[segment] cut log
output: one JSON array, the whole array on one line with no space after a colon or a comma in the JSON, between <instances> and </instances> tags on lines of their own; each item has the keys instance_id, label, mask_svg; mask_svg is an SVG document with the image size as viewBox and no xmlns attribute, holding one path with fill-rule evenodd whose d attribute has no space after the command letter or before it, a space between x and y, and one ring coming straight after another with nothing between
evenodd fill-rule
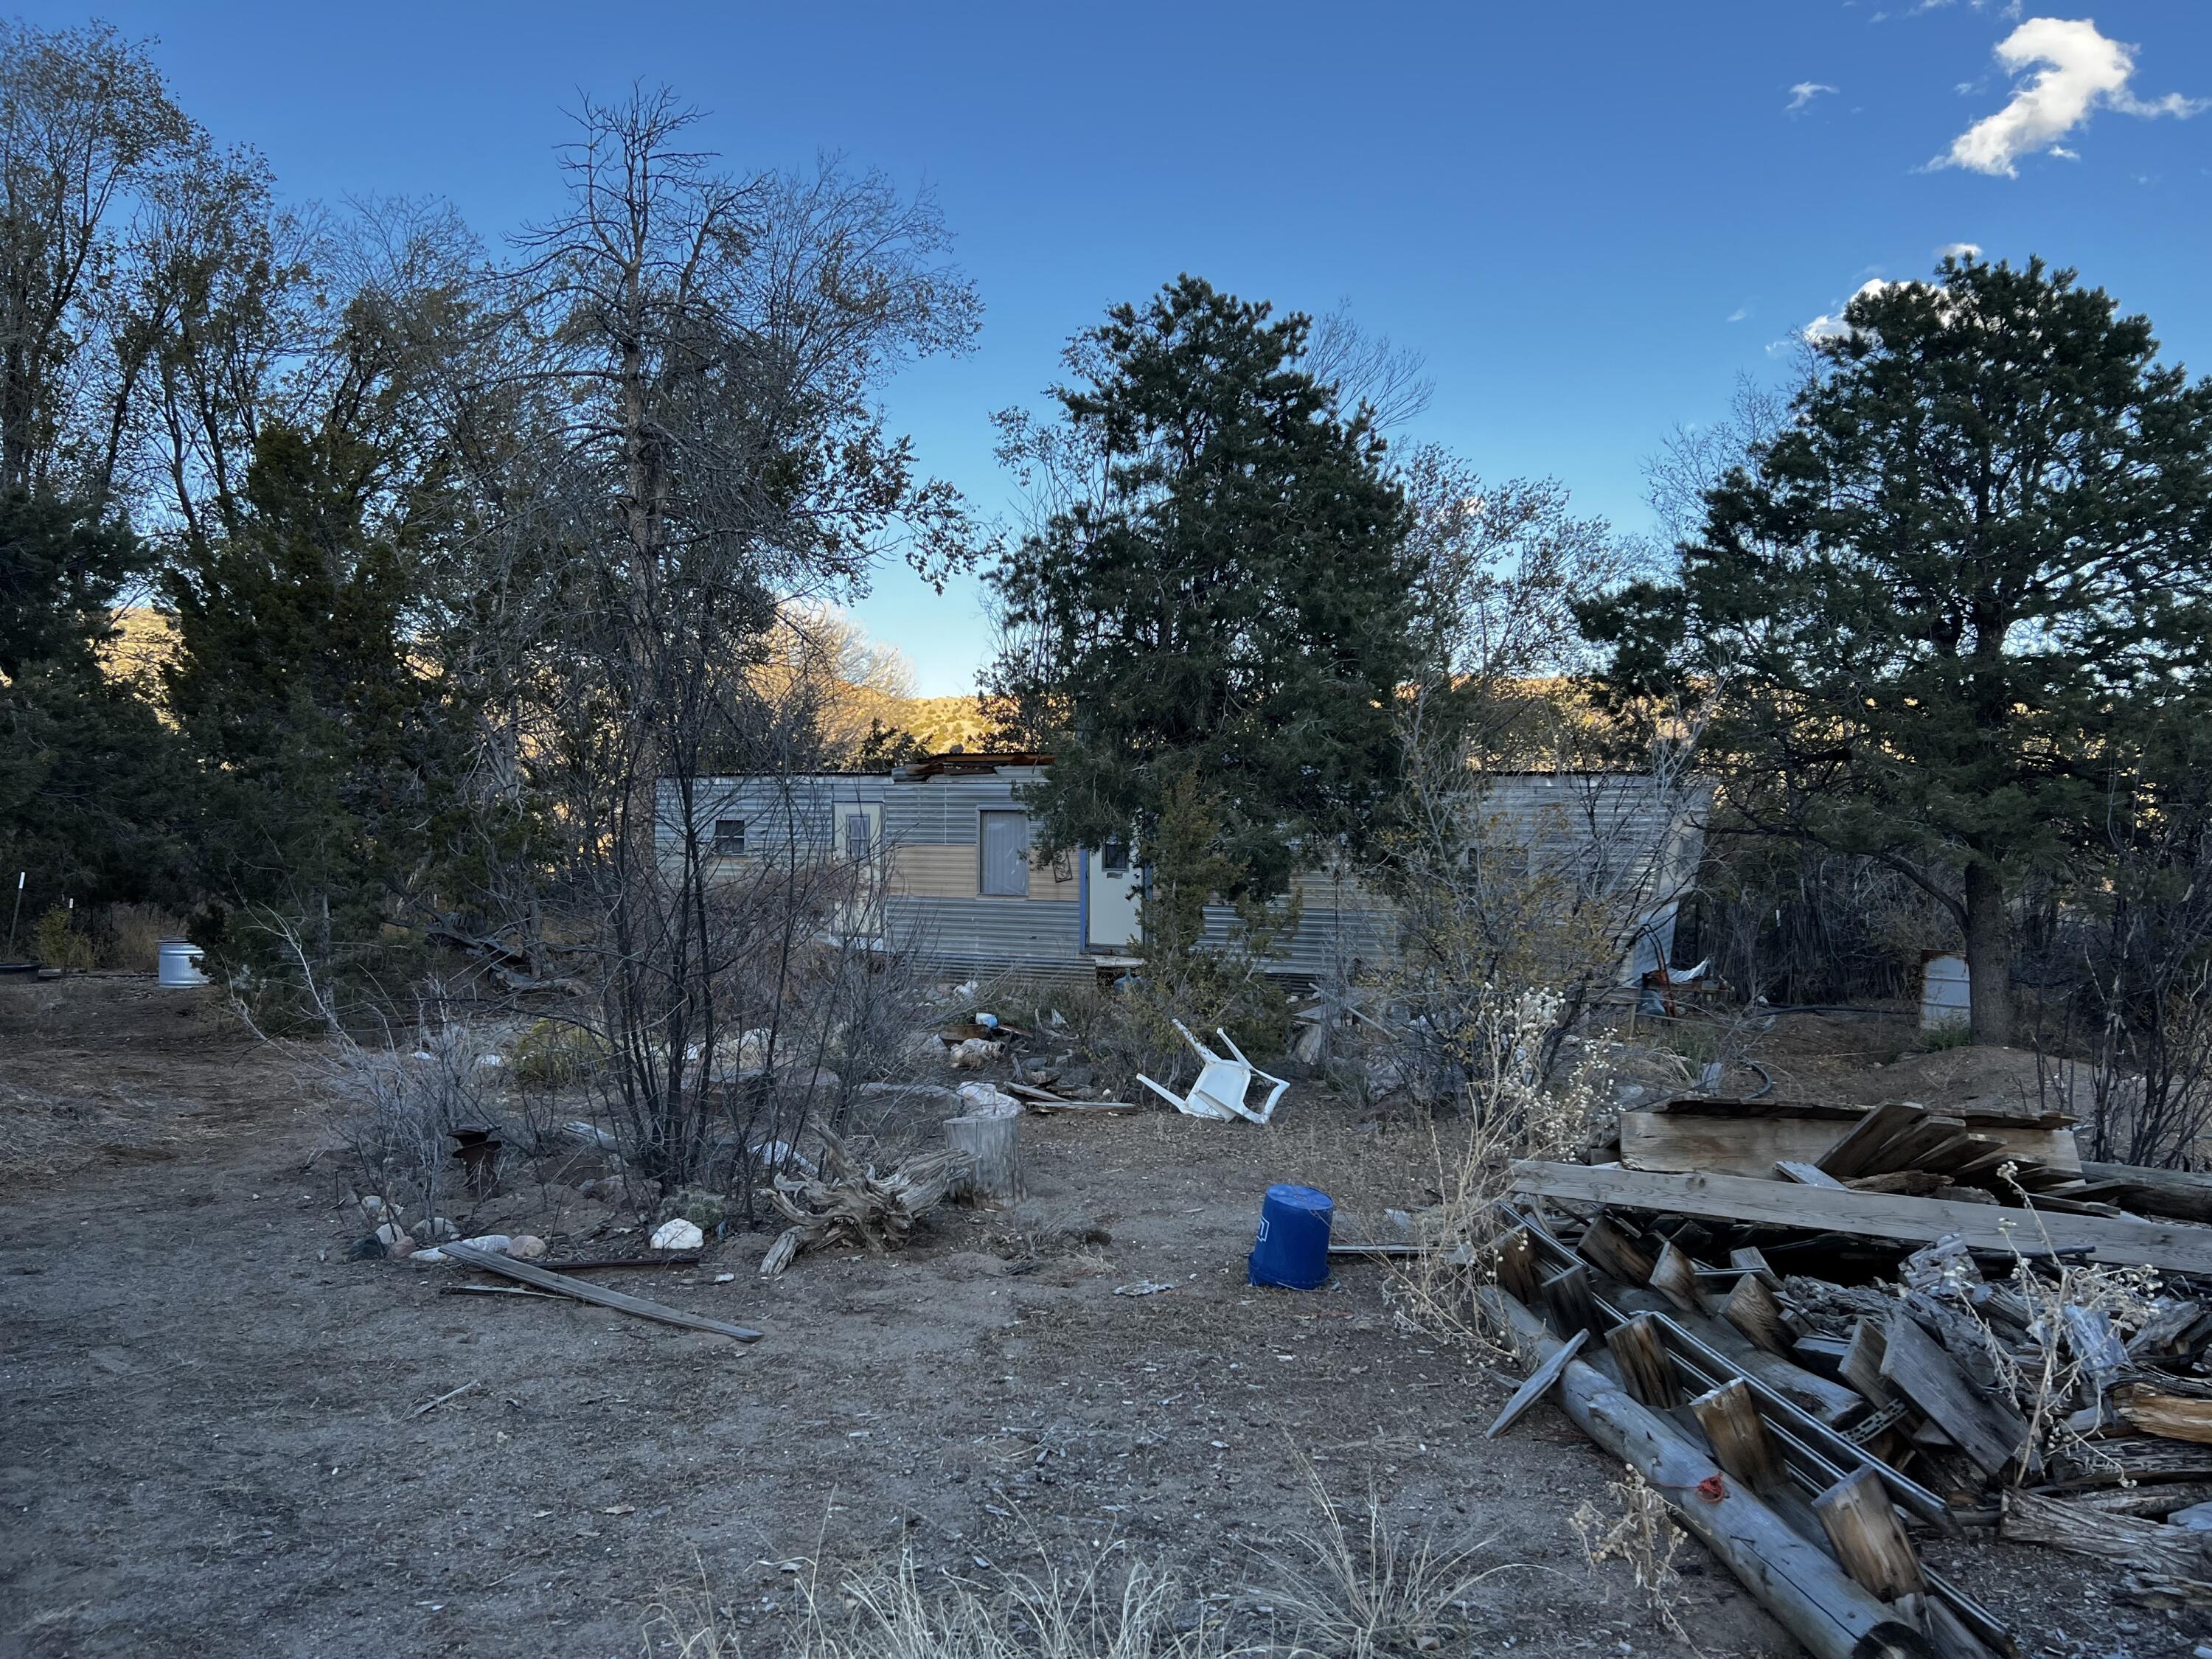
<instances>
[{"instance_id":1,"label":"cut log","mask_svg":"<svg viewBox=\"0 0 2212 1659\"><path fill-rule=\"evenodd\" d=\"M1559 1402L1570 1419L1603 1449L1638 1471L1667 1502L1678 1522L1714 1553L1760 1604L1817 1659L1863 1659L1930 1653L1928 1640L1858 1584L1822 1549L1798 1534L1742 1483L1729 1480L1708 1455L1673 1425L1644 1408L1593 1367L1577 1361L1567 1365L1559 1382ZM1549 1352L1557 1343L1527 1310L1495 1291L1482 1292L1502 1322Z\"/></svg>"},{"instance_id":2,"label":"cut log","mask_svg":"<svg viewBox=\"0 0 2212 1659\"><path fill-rule=\"evenodd\" d=\"M1988 1205L1790 1187L1778 1182L1723 1176L1675 1176L1584 1165L1522 1161L1511 1167L1514 1189L1557 1199L1925 1243L1956 1232L1970 1249L2029 1255L2080 1250L2095 1261L2212 1276L2212 1230L2175 1222L2040 1215Z\"/></svg>"},{"instance_id":3,"label":"cut log","mask_svg":"<svg viewBox=\"0 0 2212 1659\"><path fill-rule=\"evenodd\" d=\"M1902 1310L1892 1317L1884 1331L1885 1349L1881 1364L1881 1377L1941 1427L1986 1476L1994 1477L2017 1458L2033 1468L2035 1461L2029 1425L2010 1408L1980 1396L1947 1352Z\"/></svg>"},{"instance_id":4,"label":"cut log","mask_svg":"<svg viewBox=\"0 0 2212 1659\"><path fill-rule=\"evenodd\" d=\"M1541 1358L1528 1378L1522 1383L1486 1432L1486 1438L1496 1438L1543 1398L1589 1340L1589 1331L1578 1331L1553 1351L1549 1357Z\"/></svg>"},{"instance_id":5,"label":"cut log","mask_svg":"<svg viewBox=\"0 0 2212 1659\"><path fill-rule=\"evenodd\" d=\"M2119 1419L2138 1431L2169 1439L2212 1446L2212 1400L2186 1398L2139 1386L2119 1392L2114 1400Z\"/></svg>"},{"instance_id":6,"label":"cut log","mask_svg":"<svg viewBox=\"0 0 2212 1659\"><path fill-rule=\"evenodd\" d=\"M2209 1568L2203 1535L2187 1529L2089 1507L2029 1492L2008 1490L2003 1493L1999 1532L2004 1538L2049 1545L2071 1553L2115 1562L2162 1577L2202 1580Z\"/></svg>"},{"instance_id":7,"label":"cut log","mask_svg":"<svg viewBox=\"0 0 2212 1659\"><path fill-rule=\"evenodd\" d=\"M1606 1336L1606 1342L1620 1371L1625 1387L1638 1403L1656 1411L1670 1409L1680 1402L1681 1394L1656 1322L1650 1316L1640 1316L1613 1328Z\"/></svg>"},{"instance_id":8,"label":"cut log","mask_svg":"<svg viewBox=\"0 0 2212 1659\"><path fill-rule=\"evenodd\" d=\"M951 1196L1003 1204L1017 1203L1023 1195L1019 1160L1018 1131L1020 1117L972 1115L948 1119L945 1125L948 1146L953 1152L966 1154L972 1159L972 1169L953 1190Z\"/></svg>"},{"instance_id":9,"label":"cut log","mask_svg":"<svg viewBox=\"0 0 2212 1659\"><path fill-rule=\"evenodd\" d=\"M1785 1489L1788 1479L1781 1454L1761 1414L1748 1383L1739 1377L1692 1400L1690 1407L1723 1470L1763 1495Z\"/></svg>"},{"instance_id":10,"label":"cut log","mask_svg":"<svg viewBox=\"0 0 2212 1659\"><path fill-rule=\"evenodd\" d=\"M1880 1599L1893 1601L1904 1595L1924 1594L1927 1587L1917 1557L1879 1479L1868 1471L1860 1469L1814 1498L1812 1506L1850 1575Z\"/></svg>"},{"instance_id":11,"label":"cut log","mask_svg":"<svg viewBox=\"0 0 2212 1659\"><path fill-rule=\"evenodd\" d=\"M1783 1320L1781 1308L1772 1291L1756 1274L1746 1273L1723 1306L1722 1316L1756 1346L1773 1355L1788 1358L1791 1340Z\"/></svg>"}]
</instances>

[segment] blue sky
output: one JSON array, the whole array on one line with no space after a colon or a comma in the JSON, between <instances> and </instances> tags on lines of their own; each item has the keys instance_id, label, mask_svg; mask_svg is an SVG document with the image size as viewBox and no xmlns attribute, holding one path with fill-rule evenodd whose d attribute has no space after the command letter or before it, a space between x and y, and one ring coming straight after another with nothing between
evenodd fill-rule
<instances>
[{"instance_id":1,"label":"blue sky","mask_svg":"<svg viewBox=\"0 0 2212 1659\"><path fill-rule=\"evenodd\" d=\"M1309 311L1347 301L1364 325L1425 353L1437 392L1413 435L1449 443L1492 476L1554 475L1624 530L1645 527L1639 468L1670 427L1722 413L1735 376L1785 377L1788 338L1872 278L1924 274L1946 243L2070 264L2156 321L2169 356L2212 369L2212 6L2189 0L2006 6L1991 0L1715 0L1686 4L1026 6L421 4L104 5L97 13L155 47L178 99L221 138L258 145L295 198L393 192L449 198L490 240L554 205L562 106L641 78L667 82L712 112L708 137L738 167L801 163L825 148L936 191L987 310L976 351L902 376L889 405L930 468L995 512L1009 490L991 455L990 410L1039 399L1063 339L1116 300L1142 296L1181 270ZM908 653L924 693L967 690L988 644L973 581L939 598L891 569L859 612L869 630ZM80 21L84 10L35 5L30 21Z\"/></svg>"}]
</instances>

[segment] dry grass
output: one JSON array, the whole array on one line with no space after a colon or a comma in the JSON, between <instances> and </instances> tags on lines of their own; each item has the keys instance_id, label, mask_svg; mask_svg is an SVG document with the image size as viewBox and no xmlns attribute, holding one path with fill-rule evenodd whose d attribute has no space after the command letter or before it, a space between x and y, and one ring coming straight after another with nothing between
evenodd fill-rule
<instances>
[{"instance_id":1,"label":"dry grass","mask_svg":"<svg viewBox=\"0 0 2212 1659\"><path fill-rule=\"evenodd\" d=\"M1676 1613L1680 1577L1674 1563L1685 1535L1674 1521L1664 1499L1632 1466L1625 1466L1624 1478L1608 1484L1609 1506L1585 1499L1569 1518L1589 1567L1595 1573L1608 1561L1619 1560L1627 1567L1654 1614L1672 1634L1695 1650L1695 1645Z\"/></svg>"},{"instance_id":2,"label":"dry grass","mask_svg":"<svg viewBox=\"0 0 2212 1659\"><path fill-rule=\"evenodd\" d=\"M183 916L147 905L118 904L108 907L103 924L94 932L97 967L148 974L158 970L160 941L185 937L185 928Z\"/></svg>"}]
</instances>

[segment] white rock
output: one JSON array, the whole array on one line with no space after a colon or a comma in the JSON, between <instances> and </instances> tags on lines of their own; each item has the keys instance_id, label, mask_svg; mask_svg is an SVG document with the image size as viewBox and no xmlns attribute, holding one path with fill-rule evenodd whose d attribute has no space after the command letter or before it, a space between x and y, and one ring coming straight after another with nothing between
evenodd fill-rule
<instances>
[{"instance_id":1,"label":"white rock","mask_svg":"<svg viewBox=\"0 0 2212 1659\"><path fill-rule=\"evenodd\" d=\"M459 1239L459 1229L448 1218L434 1217L417 1222L410 1231L415 1239L425 1243L441 1243Z\"/></svg>"},{"instance_id":2,"label":"white rock","mask_svg":"<svg viewBox=\"0 0 2212 1659\"><path fill-rule=\"evenodd\" d=\"M734 1281L736 1274L728 1273L725 1273L715 1275L712 1282L717 1285L731 1283Z\"/></svg>"},{"instance_id":3,"label":"white rock","mask_svg":"<svg viewBox=\"0 0 2212 1659\"><path fill-rule=\"evenodd\" d=\"M503 1068L506 1063L501 1055L495 1054L484 1054L479 1055L476 1061L477 1066L483 1069L497 1069Z\"/></svg>"},{"instance_id":4,"label":"white rock","mask_svg":"<svg viewBox=\"0 0 2212 1659\"><path fill-rule=\"evenodd\" d=\"M660 1224L650 1236L650 1247L658 1250L684 1251L700 1249L704 1243L704 1235L698 1226L686 1219L677 1218Z\"/></svg>"},{"instance_id":5,"label":"white rock","mask_svg":"<svg viewBox=\"0 0 2212 1659\"><path fill-rule=\"evenodd\" d=\"M415 1243L402 1228L392 1223L386 1222L377 1228L374 1236L385 1247L387 1254L395 1255L407 1254L414 1249Z\"/></svg>"},{"instance_id":6,"label":"white rock","mask_svg":"<svg viewBox=\"0 0 2212 1659\"><path fill-rule=\"evenodd\" d=\"M492 1234L474 1237L461 1242L468 1248L488 1254L510 1255L512 1240L508 1235Z\"/></svg>"},{"instance_id":7,"label":"white rock","mask_svg":"<svg viewBox=\"0 0 2212 1659\"><path fill-rule=\"evenodd\" d=\"M434 1248L416 1250L410 1259L417 1263L434 1265L445 1263L451 1260L442 1250Z\"/></svg>"},{"instance_id":8,"label":"white rock","mask_svg":"<svg viewBox=\"0 0 2212 1659\"><path fill-rule=\"evenodd\" d=\"M1023 1110L1020 1101L988 1084L972 1083L961 1085L957 1092L969 1115L982 1116L1019 1116Z\"/></svg>"},{"instance_id":9,"label":"white rock","mask_svg":"<svg viewBox=\"0 0 2212 1659\"><path fill-rule=\"evenodd\" d=\"M509 1242L507 1253L513 1259L525 1261L534 1260L542 1257L547 1253L548 1246L545 1240L539 1237L525 1235L514 1237Z\"/></svg>"}]
</instances>

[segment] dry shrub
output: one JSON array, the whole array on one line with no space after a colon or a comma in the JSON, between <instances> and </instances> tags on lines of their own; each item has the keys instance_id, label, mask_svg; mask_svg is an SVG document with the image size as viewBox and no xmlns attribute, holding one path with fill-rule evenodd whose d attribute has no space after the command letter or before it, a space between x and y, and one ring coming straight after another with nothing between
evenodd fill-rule
<instances>
[{"instance_id":1,"label":"dry shrub","mask_svg":"<svg viewBox=\"0 0 2212 1659\"><path fill-rule=\"evenodd\" d=\"M1472 1109L1464 1125L1431 1129L1440 1202L1416 1218L1417 1242L1429 1248L1413 1255L1394 1260L1391 1291L1398 1318L1428 1334L1468 1341L1486 1354L1511 1352L1475 1294L1495 1278L1495 1239L1501 1230L1496 1206L1508 1194L1511 1163L1517 1158L1559 1159L1583 1146L1596 1115L1603 1055L1596 1045L1584 1045L1571 1068L1547 1078L1543 1050L1559 1012L1557 994L1540 989L1492 1000L1482 1012Z\"/></svg>"},{"instance_id":2,"label":"dry shrub","mask_svg":"<svg viewBox=\"0 0 2212 1659\"><path fill-rule=\"evenodd\" d=\"M1442 1550L1430 1535L1404 1538L1391 1528L1372 1486L1361 1510L1347 1518L1309 1465L1306 1474L1319 1512L1318 1523L1289 1535L1272 1564L1272 1579L1261 1586L1277 1611L1288 1615L1296 1627L1298 1649L1339 1659L1376 1659L1427 1651L1466 1632L1465 1606L1478 1584L1510 1563L1479 1570L1473 1564L1485 1544Z\"/></svg>"},{"instance_id":3,"label":"dry shrub","mask_svg":"<svg viewBox=\"0 0 2212 1659\"><path fill-rule=\"evenodd\" d=\"M1570 1516L1570 1524L1593 1573L1611 1559L1626 1565L1652 1612L1672 1635L1695 1648L1676 1613L1680 1577L1674 1563L1685 1535L1674 1521L1663 1498L1632 1466L1624 1466L1624 1479L1608 1483L1608 1504L1585 1499Z\"/></svg>"},{"instance_id":4,"label":"dry shrub","mask_svg":"<svg viewBox=\"0 0 2212 1659\"><path fill-rule=\"evenodd\" d=\"M1114 1540L1071 1567L1057 1564L1040 1547L1036 1570L994 1570L975 1579L945 1572L927 1582L908 1547L894 1561L851 1571L826 1595L817 1576L803 1581L804 1615L780 1638L781 1659L1231 1659L1255 1650L1232 1645L1221 1620L1201 1606L1194 1620L1181 1616L1193 1597L1176 1577L1133 1556L1123 1541ZM675 1653L681 1659L737 1659L744 1647L731 1607L719 1601L702 1568L696 1583L663 1591L651 1607L644 1637L647 1656Z\"/></svg>"},{"instance_id":5,"label":"dry shrub","mask_svg":"<svg viewBox=\"0 0 2212 1659\"><path fill-rule=\"evenodd\" d=\"M95 964L100 968L138 972L154 972L159 968L159 945L163 939L184 938L185 928L182 916L151 906L118 903L107 908L102 925L94 933Z\"/></svg>"}]
</instances>

